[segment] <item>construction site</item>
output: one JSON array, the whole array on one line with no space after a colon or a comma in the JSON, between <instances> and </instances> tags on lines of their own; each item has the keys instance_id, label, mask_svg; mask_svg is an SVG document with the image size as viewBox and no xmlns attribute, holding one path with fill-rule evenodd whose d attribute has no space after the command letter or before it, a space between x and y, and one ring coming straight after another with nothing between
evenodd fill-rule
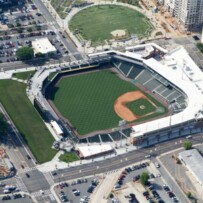
<instances>
[{"instance_id":1,"label":"construction site","mask_svg":"<svg viewBox=\"0 0 203 203\"><path fill-rule=\"evenodd\" d=\"M4 148L2 147L0 147L0 179L3 179L13 176L15 172L13 164L11 163L8 157Z\"/></svg>"},{"instance_id":2,"label":"construction site","mask_svg":"<svg viewBox=\"0 0 203 203\"><path fill-rule=\"evenodd\" d=\"M158 24L162 25L161 26L164 30L166 34L166 37L180 37L180 36L192 34L193 33L184 30L184 29L177 20L173 17L165 6L161 4L154 0L141 0L141 4L143 9L150 11L150 9L153 13Z\"/></svg>"}]
</instances>

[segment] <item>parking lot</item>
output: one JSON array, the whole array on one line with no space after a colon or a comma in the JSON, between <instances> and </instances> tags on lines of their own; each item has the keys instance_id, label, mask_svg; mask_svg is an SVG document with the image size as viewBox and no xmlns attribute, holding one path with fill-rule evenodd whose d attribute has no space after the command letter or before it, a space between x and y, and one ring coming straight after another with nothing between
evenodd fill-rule
<instances>
[{"instance_id":1,"label":"parking lot","mask_svg":"<svg viewBox=\"0 0 203 203\"><path fill-rule=\"evenodd\" d=\"M154 203L156 202L161 203L166 203L179 202L178 199L174 193L168 185L166 185L161 175L158 171L158 168L162 166L157 165L157 167L152 163L149 164L149 162L145 162L143 163L137 164L130 167L124 169L121 173L116 184L114 186L113 191L109 200L108 203L117 203L121 202L123 203L127 202L136 203L142 203L143 201L143 197L145 202ZM146 187L143 187L139 182L140 175L144 172L148 172L150 176L150 178L148 182ZM124 190L121 189L124 188Z\"/></svg>"},{"instance_id":2,"label":"parking lot","mask_svg":"<svg viewBox=\"0 0 203 203\"><path fill-rule=\"evenodd\" d=\"M30 203L34 202L30 199L30 197L18 194L12 195L14 194L9 194L11 195L5 195L0 197L0 203L5 203L3 202L12 203Z\"/></svg>"},{"instance_id":3,"label":"parking lot","mask_svg":"<svg viewBox=\"0 0 203 203\"><path fill-rule=\"evenodd\" d=\"M58 59L62 56L68 56L68 51L65 47L63 43L60 39L66 37L61 31L58 37L53 30L51 24L47 23L42 14L31 0L30 0L22 7L17 7L13 10L11 12L7 12L0 15L0 63L9 62L14 62L20 60L16 56L16 52L18 48L26 46L31 46L31 42L36 39L47 37L50 41L57 49L57 55L53 59Z\"/></svg>"},{"instance_id":4,"label":"parking lot","mask_svg":"<svg viewBox=\"0 0 203 203\"><path fill-rule=\"evenodd\" d=\"M65 48L63 43L55 37L55 32L51 31L44 31L42 32L38 32L27 34L21 34L13 36L8 36L0 37L0 63L8 62L12 62L20 60L16 57L16 50L21 47L26 46L30 46L31 48L31 42L35 40L36 38L40 39L41 38L47 37L54 46L56 47L57 51L57 57L59 58L63 55L67 55L68 53L67 49Z\"/></svg>"},{"instance_id":5,"label":"parking lot","mask_svg":"<svg viewBox=\"0 0 203 203\"><path fill-rule=\"evenodd\" d=\"M61 182L60 184L55 187L55 191L59 198L63 202L67 202L69 201L73 203L80 203L78 202L84 203L88 202L89 198L89 197L95 190L100 181L99 177L95 177L97 176L91 178L85 179L87 178L82 179L78 179L70 182L64 183L66 182Z\"/></svg>"}]
</instances>

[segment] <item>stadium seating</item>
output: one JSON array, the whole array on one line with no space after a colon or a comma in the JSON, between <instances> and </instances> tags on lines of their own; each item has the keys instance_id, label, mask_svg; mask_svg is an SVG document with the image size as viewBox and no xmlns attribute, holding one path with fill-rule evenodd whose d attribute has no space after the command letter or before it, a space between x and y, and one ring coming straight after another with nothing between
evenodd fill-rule
<instances>
[{"instance_id":1,"label":"stadium seating","mask_svg":"<svg viewBox=\"0 0 203 203\"><path fill-rule=\"evenodd\" d=\"M122 132L128 137L130 137L130 133L132 132L131 128L126 128L128 129L123 129Z\"/></svg>"},{"instance_id":2,"label":"stadium seating","mask_svg":"<svg viewBox=\"0 0 203 203\"><path fill-rule=\"evenodd\" d=\"M91 137L89 137L87 138L90 144L91 143L99 143L100 141L100 139L98 135L95 136Z\"/></svg>"},{"instance_id":3,"label":"stadium seating","mask_svg":"<svg viewBox=\"0 0 203 203\"><path fill-rule=\"evenodd\" d=\"M101 136L102 142L112 142L112 140L109 136L109 134L102 134Z\"/></svg>"}]
</instances>

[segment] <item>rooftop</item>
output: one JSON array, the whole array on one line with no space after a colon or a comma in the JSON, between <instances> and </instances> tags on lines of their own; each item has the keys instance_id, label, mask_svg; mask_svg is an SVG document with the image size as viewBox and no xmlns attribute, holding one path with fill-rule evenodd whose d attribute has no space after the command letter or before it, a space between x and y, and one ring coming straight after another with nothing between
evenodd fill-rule
<instances>
[{"instance_id":1,"label":"rooftop","mask_svg":"<svg viewBox=\"0 0 203 203\"><path fill-rule=\"evenodd\" d=\"M56 52L56 48L52 45L48 38L43 38L39 39L35 39L33 42L32 40L32 46L34 49L35 54L37 53L48 54L46 53Z\"/></svg>"},{"instance_id":2,"label":"rooftop","mask_svg":"<svg viewBox=\"0 0 203 203\"><path fill-rule=\"evenodd\" d=\"M113 150L112 146L109 144L104 144L102 145L97 145L85 146L81 146L77 147L77 150L81 153L83 157L88 157L96 155L102 153L107 152Z\"/></svg>"},{"instance_id":3,"label":"rooftop","mask_svg":"<svg viewBox=\"0 0 203 203\"><path fill-rule=\"evenodd\" d=\"M184 161L187 166L192 172L199 180L203 185L203 172L202 168L203 164L203 158L200 154L196 149L191 149L193 150L187 150L179 153L179 157Z\"/></svg>"}]
</instances>

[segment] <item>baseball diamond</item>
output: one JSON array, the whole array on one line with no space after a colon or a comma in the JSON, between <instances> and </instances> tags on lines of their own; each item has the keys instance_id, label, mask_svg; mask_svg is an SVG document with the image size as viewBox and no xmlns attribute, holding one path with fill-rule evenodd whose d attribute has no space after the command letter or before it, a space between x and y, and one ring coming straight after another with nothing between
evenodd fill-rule
<instances>
[{"instance_id":1,"label":"baseball diamond","mask_svg":"<svg viewBox=\"0 0 203 203\"><path fill-rule=\"evenodd\" d=\"M129 108L137 117L131 120L125 119L130 123L153 118L157 116L163 115L167 112L166 107L149 95L143 92L132 83L124 79L113 67L109 69L97 70L85 73L79 73L75 75L62 76L49 91L50 91L49 100L55 107L62 117L66 119L68 123L72 126L77 135L86 135L86 134L103 130L108 130L118 126L119 121L124 118L114 109L116 100L122 95L131 92L137 92L137 97L140 93L143 99L131 102L135 104L128 103ZM155 112L156 106L165 109L161 112ZM146 107L143 110L139 108L142 105Z\"/></svg>"}]
</instances>

